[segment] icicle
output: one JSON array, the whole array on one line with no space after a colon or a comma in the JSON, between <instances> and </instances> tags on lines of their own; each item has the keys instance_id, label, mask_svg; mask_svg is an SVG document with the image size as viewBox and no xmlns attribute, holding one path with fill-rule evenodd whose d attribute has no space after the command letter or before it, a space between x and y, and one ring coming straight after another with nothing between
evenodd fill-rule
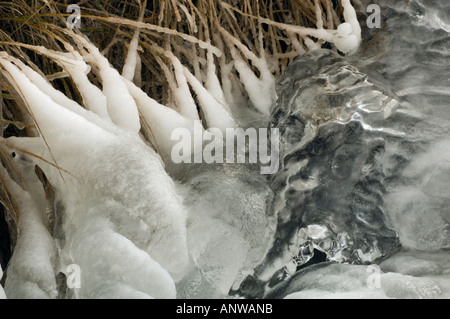
<instances>
[{"instance_id":1,"label":"icicle","mask_svg":"<svg viewBox=\"0 0 450 319\"><path fill-rule=\"evenodd\" d=\"M140 59L138 59L138 48L140 32L140 28L136 28L135 32L131 41L130 42L127 55L124 64L122 74L123 77L131 81L132 81L135 76L135 72L137 68L137 63L140 63ZM143 6L142 6L138 21L142 23L143 19L145 10L146 0Z\"/></svg>"},{"instance_id":2,"label":"icicle","mask_svg":"<svg viewBox=\"0 0 450 319\"><path fill-rule=\"evenodd\" d=\"M265 59L259 58L244 45L219 25L219 30L226 40L230 41L233 45L237 47L246 59L250 60L255 67L260 71L260 78L257 77L246 62L236 52L234 47L230 46L230 52L234 61L234 65L240 76L241 81L244 85L250 99L254 107L263 114L268 115L270 114L270 110L276 99L275 88L275 79L270 70Z\"/></svg>"},{"instance_id":3,"label":"icicle","mask_svg":"<svg viewBox=\"0 0 450 319\"><path fill-rule=\"evenodd\" d=\"M85 72L81 71L84 69L73 67L70 65L64 65L65 69L67 70L82 96L84 104L88 110L90 110L98 115L105 120L112 121L110 116L108 112L107 99L100 89L91 83L88 78Z\"/></svg>"},{"instance_id":4,"label":"icicle","mask_svg":"<svg viewBox=\"0 0 450 319\"><path fill-rule=\"evenodd\" d=\"M223 93L227 105L231 106L235 106L236 104L235 96L234 96L232 88L233 86L231 82L231 73L233 69L233 62L227 63L225 54L219 58L219 63L221 79L222 83ZM213 40L218 46L220 50L224 51L224 44L221 37L217 34L213 34Z\"/></svg>"},{"instance_id":5,"label":"icicle","mask_svg":"<svg viewBox=\"0 0 450 319\"><path fill-rule=\"evenodd\" d=\"M176 88L173 93L175 98L175 100L179 109L179 113L184 116L193 120L198 120L199 118L197 107L191 93L188 85L187 80L184 74L183 66L179 60L173 53L169 51L165 51L165 55L171 60L174 70L176 80L177 84Z\"/></svg>"},{"instance_id":6,"label":"icicle","mask_svg":"<svg viewBox=\"0 0 450 319\"><path fill-rule=\"evenodd\" d=\"M156 145L166 163L170 158L171 151L176 142L171 140L171 135L174 130L178 128L186 128L190 131L193 131L193 121L184 117L174 110L165 106L160 104L151 98L135 85L129 81L125 81L130 93L135 100L141 114L144 119L149 125L152 134L154 139L153 144Z\"/></svg>"},{"instance_id":7,"label":"icicle","mask_svg":"<svg viewBox=\"0 0 450 319\"><path fill-rule=\"evenodd\" d=\"M237 126L231 115L227 111L203 86L190 72L187 68L184 68L184 73L187 79L191 85L196 94L201 106L202 110L204 111L208 127L213 128L218 128L224 132L226 131L226 128L233 128Z\"/></svg>"},{"instance_id":8,"label":"icicle","mask_svg":"<svg viewBox=\"0 0 450 319\"><path fill-rule=\"evenodd\" d=\"M128 51L123 68L122 72L122 76L127 79L129 80L133 80L137 66L138 58L137 59L138 51L138 43L139 39L140 31L141 30L137 29L134 34L132 39L129 45Z\"/></svg>"},{"instance_id":9,"label":"icicle","mask_svg":"<svg viewBox=\"0 0 450 319\"><path fill-rule=\"evenodd\" d=\"M107 111L107 104L106 99L100 90L89 81L86 75L88 72L89 68L83 60L79 53L72 50L70 53L66 53L50 50L40 46L25 45L25 47L44 55L50 58L68 72L81 94L86 108L92 111L104 119L111 120ZM4 52L4 56L13 61L18 65L31 77L32 81L38 81L43 88L47 86L39 79L40 75L29 67L21 67L25 66L21 61L6 55ZM75 105L71 102L66 102L61 105L71 108L72 111L77 112L69 104ZM61 98L58 98L58 103L61 102Z\"/></svg>"},{"instance_id":10,"label":"icicle","mask_svg":"<svg viewBox=\"0 0 450 319\"><path fill-rule=\"evenodd\" d=\"M253 106L260 112L265 115L270 115L270 109L274 102L275 98L275 92L274 81L269 80L265 79L260 79L256 76L247 63L243 60L239 54L232 53L235 69L239 72L240 80L244 86L247 93ZM230 52L233 52L235 50L230 48Z\"/></svg>"},{"instance_id":11,"label":"icicle","mask_svg":"<svg viewBox=\"0 0 450 319\"><path fill-rule=\"evenodd\" d=\"M88 49L91 57L98 68L102 83L103 89L103 93L106 97L107 101L108 112L112 120L121 128L137 133L139 132L140 128L139 116L136 104L128 92L127 88L117 70L111 67L107 59L101 55L97 47L96 47L86 39L78 35L71 33L68 34Z\"/></svg>"},{"instance_id":12,"label":"icicle","mask_svg":"<svg viewBox=\"0 0 450 319\"><path fill-rule=\"evenodd\" d=\"M319 3L318 0L314 0L315 6L315 13L317 22L316 25L317 29L323 29L323 26L322 11Z\"/></svg>"},{"instance_id":13,"label":"icicle","mask_svg":"<svg viewBox=\"0 0 450 319\"><path fill-rule=\"evenodd\" d=\"M342 0L341 3L344 9L344 17L345 21L351 25L352 29L352 34L355 35L358 41L358 46L361 39L361 29L360 25L358 21L356 12L351 3L350 0Z\"/></svg>"},{"instance_id":14,"label":"icicle","mask_svg":"<svg viewBox=\"0 0 450 319\"><path fill-rule=\"evenodd\" d=\"M19 67L26 77L44 93L50 97L58 104L96 124L106 129L108 127L107 123L91 113L82 108L78 103L70 99L61 92L57 90L44 78L38 73L26 65L21 61L15 58L3 54L7 59L14 62ZM84 85L79 85L78 87L83 96L87 96L88 103L97 105L97 110L96 114L106 112L106 100L100 90L90 83L85 76L85 80L89 83L87 87ZM77 84L80 84L82 77L77 75L85 75L77 68L70 67L71 71L69 72L78 74L74 76L79 79L73 81ZM110 119L107 113L100 117ZM103 98L96 97L97 92ZM104 99L104 109L101 105ZM94 88L97 90L92 90Z\"/></svg>"},{"instance_id":15,"label":"icicle","mask_svg":"<svg viewBox=\"0 0 450 319\"><path fill-rule=\"evenodd\" d=\"M122 76L127 79L131 81L133 80L137 66L138 60L138 47L139 41L140 29L136 29L132 39L129 44L128 51L124 64L122 72Z\"/></svg>"}]
</instances>

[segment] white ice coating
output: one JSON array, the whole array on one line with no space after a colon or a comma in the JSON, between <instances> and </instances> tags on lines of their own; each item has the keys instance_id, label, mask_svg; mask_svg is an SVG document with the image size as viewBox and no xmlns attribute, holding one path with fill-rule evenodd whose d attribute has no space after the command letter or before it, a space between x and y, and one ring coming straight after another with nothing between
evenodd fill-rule
<instances>
[{"instance_id":1,"label":"white ice coating","mask_svg":"<svg viewBox=\"0 0 450 319\"><path fill-rule=\"evenodd\" d=\"M22 201L18 226L21 231L8 271L6 290L11 297L44 298L58 298L56 277L61 272L69 279L71 266L76 265L81 270L80 287L69 291L66 297L85 298L173 298L177 297L176 282L180 286L196 284L195 274L201 273L217 297L226 295L243 266L252 267L262 256L267 247L255 239L256 232L264 232L264 206L258 199L244 195L247 188L237 180L236 196L244 196L248 204L248 216L237 214L222 214L213 207L199 210L201 198L197 197L197 206L184 204L176 185L166 173L159 155L140 138L136 124L137 113L149 128L157 150L167 161L173 142L170 138L173 129L181 127L194 131L194 106L187 105L178 112L153 100L129 80L119 75L86 39L73 36L89 50L81 55L61 53L61 66L70 74L81 93L87 110L58 91L41 75L17 60L5 54L0 57L0 62L5 74L27 105L41 137L9 138L3 142L17 151L15 162L27 179L36 181L33 190L25 191L11 181ZM178 90L180 83L189 83L198 96L209 126L218 125L222 130L236 125L213 73L209 75L209 91L172 56L167 54L173 58ZM39 165L56 191L56 201L62 220L55 221L56 225L50 226L45 214L47 202L40 183L34 173L34 165ZM85 61L97 68L104 90L99 90L88 81L86 74L90 68ZM40 48L40 53L58 57L58 53ZM93 104L101 106L106 112L93 108ZM233 201L229 197L227 205ZM226 176L213 176L220 179Z\"/></svg>"},{"instance_id":2,"label":"white ice coating","mask_svg":"<svg viewBox=\"0 0 450 319\"><path fill-rule=\"evenodd\" d=\"M194 121L183 116L178 112L159 103L150 97L132 83L129 81L125 81L130 93L134 99L141 115L151 131L154 140L153 142L161 154L163 158L170 158L171 151L176 142L171 139L172 132L178 128L187 128L193 135Z\"/></svg>"},{"instance_id":3,"label":"white ice coating","mask_svg":"<svg viewBox=\"0 0 450 319\"><path fill-rule=\"evenodd\" d=\"M434 204L444 200L448 195L448 190L450 186L450 181L447 176L450 172L450 140L444 140L435 143L428 147L423 153L418 156L406 167L405 176L409 178L417 178L419 182L412 185L397 187L386 199L387 210L392 221L398 231L399 236L403 245L408 248L424 250L434 250L450 247L448 236L450 229L447 212L434 208Z\"/></svg>"},{"instance_id":4,"label":"white ice coating","mask_svg":"<svg viewBox=\"0 0 450 319\"><path fill-rule=\"evenodd\" d=\"M344 16L345 22L338 26L333 42L340 51L346 54L350 55L356 52L361 42L361 29L360 25L358 21L356 12L351 3L350 0L342 0L341 3L344 9Z\"/></svg>"},{"instance_id":5,"label":"white ice coating","mask_svg":"<svg viewBox=\"0 0 450 319\"><path fill-rule=\"evenodd\" d=\"M184 68L184 73L188 81L197 95L200 105L202 109L205 114L205 118L209 127L217 128L225 133L227 128L233 128L237 126L230 114L227 110L225 106L215 99L196 77L186 68Z\"/></svg>"},{"instance_id":6,"label":"white ice coating","mask_svg":"<svg viewBox=\"0 0 450 319\"><path fill-rule=\"evenodd\" d=\"M46 159L48 164L33 157L26 159L40 165L55 188L61 191L57 194L65 207L64 244L60 243L60 269L54 270L65 272L69 264L78 264L83 272L81 288L78 297L110 297L109 293L114 292L121 297L120 287L126 288L127 295L161 298L175 298L174 280L180 279L189 263L185 223L186 211L172 181L164 170L158 157L136 134L121 129L111 124L108 131L58 104L35 85L15 66L3 57L0 62L13 78L39 127L43 139L11 138L6 141L15 147L36 153ZM24 237L19 237L17 248L8 271L7 290L11 296L19 295L56 297L54 286L47 282L56 279L50 263L44 269L45 261L52 259L49 253L40 253L37 246L28 248L22 245L39 245L43 251L51 251L53 242L51 238L33 217L35 204L21 208L22 214L19 220L19 228L25 228ZM44 273L34 276L40 280L47 280L32 291L28 287L34 280L23 276L24 266L41 265L35 269ZM130 262L142 266L127 275ZM23 275L16 280L14 274L15 269ZM20 195L25 206L26 193ZM93 262L100 258L104 263ZM45 260L30 260L30 258L40 258ZM56 164L64 170L55 169ZM50 151L46 150L44 140ZM147 284L142 278L148 278Z\"/></svg>"},{"instance_id":7,"label":"white ice coating","mask_svg":"<svg viewBox=\"0 0 450 319\"><path fill-rule=\"evenodd\" d=\"M29 163L19 163L21 171L32 176L24 183L22 188L11 179L5 169L1 166L0 173L3 180L8 182L10 192L16 198L22 199L16 203L17 209L20 213L17 224L18 235L14 253L9 263L5 291L9 298L43 298L45 299L57 297L57 287L54 272L57 266L55 257L57 253L46 217L46 203L44 191L40 182L37 176L31 174L34 170L34 166Z\"/></svg>"},{"instance_id":8,"label":"white ice coating","mask_svg":"<svg viewBox=\"0 0 450 319\"><path fill-rule=\"evenodd\" d=\"M286 291L285 299L313 299L317 298L332 299L384 299L388 298L401 299L422 299L437 298L448 299L450 295L449 256L446 252L425 252L411 251L409 252L402 252L386 260L379 265L373 265L365 266L334 264L306 273L292 285L292 291ZM322 280L317 280L318 276ZM299 291L294 291L299 287Z\"/></svg>"},{"instance_id":9,"label":"white ice coating","mask_svg":"<svg viewBox=\"0 0 450 319\"><path fill-rule=\"evenodd\" d=\"M137 29L134 34L132 39L129 45L128 52L124 65L122 72L122 76L128 80L132 81L135 77L136 67L139 61L138 60L138 48L140 31L141 30Z\"/></svg>"},{"instance_id":10,"label":"white ice coating","mask_svg":"<svg viewBox=\"0 0 450 319\"><path fill-rule=\"evenodd\" d=\"M118 71L111 67L108 60L100 53L97 47L81 36L76 35L72 35L76 41L83 44L88 50L90 54L89 59L95 64L99 71L99 74L102 81L103 93L107 101L108 114L117 126L121 128L135 133L139 132L140 126L138 110L134 101L130 95L125 84L122 80L122 78Z\"/></svg>"},{"instance_id":11,"label":"white ice coating","mask_svg":"<svg viewBox=\"0 0 450 319\"><path fill-rule=\"evenodd\" d=\"M9 298L35 298L44 299L57 297L57 286L55 278L55 264L56 248L52 238L47 227L43 224L41 214L36 203L30 198L30 194L23 192L21 197L23 200L20 205L21 213L18 225L19 235L15 249L17 253L15 253L10 261L5 288Z\"/></svg>"},{"instance_id":12,"label":"white ice coating","mask_svg":"<svg viewBox=\"0 0 450 319\"><path fill-rule=\"evenodd\" d=\"M6 299L6 295L2 286L0 284L0 299ZM0 278L4 277L3 276L3 272L1 266L0 267Z\"/></svg>"},{"instance_id":13,"label":"white ice coating","mask_svg":"<svg viewBox=\"0 0 450 319\"><path fill-rule=\"evenodd\" d=\"M205 84L185 68L171 52L165 52L171 60L175 75L172 87L178 109L174 110L153 100L132 82L139 59L137 55L138 32L135 33L122 77L87 39L75 37L89 50L84 56L74 53L60 55L60 64L70 76L82 96L84 108L58 91L42 76L21 62L3 54L0 63L13 79L18 92L22 93L38 126L41 138L10 138L5 140L9 145L34 153L48 162L21 153L15 160L30 181L25 191L12 180L11 187L20 199L17 245L9 266L5 290L9 298L57 298L56 275L61 272L70 277L68 266L75 264L81 268L81 284L71 297L88 298L175 298L179 292L189 294L195 288L201 297L225 296L243 267L253 265L264 252L269 231L264 218L260 196L244 193L249 187L233 181L229 176L206 173L202 178L215 181L203 199L195 191L182 191L166 172L159 158L167 159L175 142L171 140L171 132L179 126L193 131L193 119L199 119L192 92L196 94L209 127L235 127L236 121L230 113L242 100L241 93L246 93L254 106L261 114L268 114L275 99L274 79L267 62L225 35L233 47L234 60L228 63L219 56L220 82L215 70L212 48L208 54L208 69L203 78ZM402 254L381 264L380 288L369 288L367 266L343 265L331 266L304 276L296 287L300 290L289 294L285 298L426 298L450 296L448 259L440 255L433 257ZM392 214L390 218L402 226L399 232L403 246L418 249L442 248L450 245L442 239L448 227L443 218L432 212L433 218L413 219L405 216L426 216L421 210L430 210L423 194L445 192L449 183L435 168L450 170L448 142L443 142L434 146L410 165L407 171L415 178L415 172L429 171L417 187L400 188L386 200ZM304 37L304 42L312 48L318 46L307 36L313 36L335 44L340 51L351 54L361 42L361 31L353 8L349 0L342 0L345 21L334 30L308 30L292 27L284 30ZM63 207L64 220L58 226L65 238L55 238L45 216L47 208L42 186L34 173L34 164L38 164L57 191L57 199ZM143 141L137 133L141 127L139 116L150 128L158 154ZM98 69L104 91L91 84L86 75L92 66ZM235 215L238 209L230 209L226 214L223 207L237 207L240 203L229 203L240 195L249 200L243 205L247 214ZM321 236L323 228L314 226L303 229L302 238ZM221 182L234 192L232 199L221 194ZM412 212L408 211L410 201L423 202ZM260 71L259 79L248 65L248 60ZM40 48L42 54L60 54ZM6 295L0 286L0 299ZM231 74L237 70L240 79Z\"/></svg>"}]
</instances>

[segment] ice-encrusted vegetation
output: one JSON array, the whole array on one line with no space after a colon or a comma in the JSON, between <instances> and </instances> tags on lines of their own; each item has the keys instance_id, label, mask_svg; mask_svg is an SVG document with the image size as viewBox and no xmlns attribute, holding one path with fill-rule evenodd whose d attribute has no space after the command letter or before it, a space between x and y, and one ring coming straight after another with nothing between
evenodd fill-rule
<instances>
[{"instance_id":1,"label":"ice-encrusted vegetation","mask_svg":"<svg viewBox=\"0 0 450 319\"><path fill-rule=\"evenodd\" d=\"M277 96L275 83L294 58L324 47L349 57L358 50L362 37L355 7L350 0L270 1L247 0L213 1L172 0L87 3L82 9L82 30L66 26L65 4L48 1L39 10L19 0L1 6L2 12L11 16L11 26L0 30L0 64L2 95L0 197L6 212L14 245L13 254L6 270L5 293L10 298L220 298L229 296L265 257L273 242L277 219L272 209L273 191L256 165L212 164L177 164L172 161L171 152L176 142L171 136L175 129L184 128L193 133L199 120L202 132L213 129L267 127ZM400 270L411 259L402 255L381 265L382 291L366 288L367 266L332 265L309 268L289 279L289 285L272 292L274 297L298 298L309 297L356 297L360 295L379 298L435 297L443 293L432 277L417 278ZM439 264L440 274L446 270L438 256L435 264L424 266L420 255L413 263L412 271ZM405 227L399 236L412 247L409 230ZM399 188L403 198L415 197L414 191ZM74 264L80 272L72 284ZM326 279L317 284L317 277ZM5 294L0 287L0 299Z\"/></svg>"}]
</instances>

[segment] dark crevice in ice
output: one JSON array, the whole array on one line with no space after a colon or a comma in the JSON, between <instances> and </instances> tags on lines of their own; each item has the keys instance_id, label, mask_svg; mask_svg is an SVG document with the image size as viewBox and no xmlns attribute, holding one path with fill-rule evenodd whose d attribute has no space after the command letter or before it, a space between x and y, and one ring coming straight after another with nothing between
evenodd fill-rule
<instances>
[{"instance_id":1,"label":"dark crevice in ice","mask_svg":"<svg viewBox=\"0 0 450 319\"><path fill-rule=\"evenodd\" d=\"M3 205L0 205L0 263L3 270L5 270L11 257L11 245L10 234L7 221L6 220L6 215L7 213Z\"/></svg>"}]
</instances>

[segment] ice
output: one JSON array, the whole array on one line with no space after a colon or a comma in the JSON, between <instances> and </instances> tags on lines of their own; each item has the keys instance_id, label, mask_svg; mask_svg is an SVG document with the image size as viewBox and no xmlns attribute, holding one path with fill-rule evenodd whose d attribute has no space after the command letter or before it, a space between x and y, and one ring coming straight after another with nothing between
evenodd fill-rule
<instances>
[{"instance_id":1,"label":"ice","mask_svg":"<svg viewBox=\"0 0 450 319\"><path fill-rule=\"evenodd\" d=\"M18 235L14 253L9 263L7 276L5 284L5 291L10 299L20 298L37 298L39 299L56 298L58 294L54 271L57 266L55 258L57 254L56 248L50 233L49 225L45 221L46 206L44 193L42 187L39 187L39 182L36 176L30 176L25 185L26 191L9 178L6 173L3 167L1 170L2 180L9 180L9 189L16 198L22 199L17 203L20 214L18 222ZM33 166L25 164L22 171L29 174Z\"/></svg>"},{"instance_id":2,"label":"ice","mask_svg":"<svg viewBox=\"0 0 450 319\"><path fill-rule=\"evenodd\" d=\"M243 265L250 248L249 244L236 229L218 219L206 217L198 218L198 217L189 222L188 233L188 242L192 258L196 266L193 271L189 274L177 285L179 298L200 298L204 299L215 298L222 298L228 295L235 279Z\"/></svg>"},{"instance_id":3,"label":"ice","mask_svg":"<svg viewBox=\"0 0 450 319\"><path fill-rule=\"evenodd\" d=\"M0 299L6 299L6 295L2 286L0 284ZM1 265L0 267L0 278L4 277L3 276L3 271Z\"/></svg>"},{"instance_id":4,"label":"ice","mask_svg":"<svg viewBox=\"0 0 450 319\"><path fill-rule=\"evenodd\" d=\"M98 69L98 72L102 82L102 92L106 98L108 113L112 120L121 128L135 133L139 132L140 126L138 110L136 105L118 71L110 66L109 62L99 51L97 47L81 36L72 34L73 38L87 48L90 54L89 58Z\"/></svg>"},{"instance_id":5,"label":"ice","mask_svg":"<svg viewBox=\"0 0 450 319\"><path fill-rule=\"evenodd\" d=\"M159 103L151 98L130 81L125 81L130 93L135 100L140 113L141 113L146 123L149 127L154 138L153 142L162 157L168 161L173 147L176 143L172 138L172 134L176 128L186 128L193 133L194 121L183 116L176 111Z\"/></svg>"},{"instance_id":6,"label":"ice","mask_svg":"<svg viewBox=\"0 0 450 319\"><path fill-rule=\"evenodd\" d=\"M393 298L416 299L426 299L435 298L439 296L442 292L442 291L438 284L434 281L430 279L401 275L401 274L388 273L382 275L381 280L381 284L385 292L387 297Z\"/></svg>"},{"instance_id":7,"label":"ice","mask_svg":"<svg viewBox=\"0 0 450 319\"><path fill-rule=\"evenodd\" d=\"M56 213L60 216L51 230L54 234L55 255L46 259L52 259L52 268L37 266L37 271L43 271L59 289L47 297L86 298L173 298L181 295L210 297L227 295L237 278L243 278L243 272L250 271L260 261L272 239L274 221L269 209L272 194L263 176L259 175L257 166L240 165L198 165L194 167L182 166L177 168L165 167L176 181L184 182L184 186L177 186L167 174L158 155L136 134L113 117L114 122L104 121L96 114L88 113L75 103L67 104L68 100L33 72L34 82L5 57L1 63L13 78L17 89L21 92L39 126L41 137L29 138L9 138L5 140L9 145L28 152L14 158L18 166L29 165L28 174L34 176L31 168L38 164L56 190ZM166 142L168 133L177 125L172 120L178 117L182 127L189 127L189 119L153 100L128 80L120 78L155 132L156 142ZM11 277L7 280L13 296L39 297L40 290L34 291L29 287L31 281L19 282L29 261L23 257L29 252L19 244L11 265ZM69 270L74 265L80 269L79 287L64 287L74 276ZM42 230L34 232L27 231L28 237L23 241L31 243L46 233ZM98 63L105 73L108 67L95 51L93 63ZM230 191L224 196L220 193L225 183ZM196 291L191 288L199 283L201 287ZM206 90L198 92L212 98ZM165 121L168 125L162 125L157 121ZM109 95L104 86L103 94Z\"/></svg>"},{"instance_id":8,"label":"ice","mask_svg":"<svg viewBox=\"0 0 450 319\"><path fill-rule=\"evenodd\" d=\"M185 222L187 213L176 190L175 185L164 170L158 155L142 141L138 135L110 124L104 126L107 131L75 113L61 106L40 90L18 69L6 60L2 60L2 65L10 71L38 123L42 138L12 138L7 140L11 145L36 154L47 161L24 154L15 158L19 166L38 164L56 189L57 202L64 217L53 231L60 235L54 243L48 229L43 227L35 217L37 206L30 204L22 208L22 217L19 221L19 228L25 228L19 239L8 272L6 291L11 291L10 297L57 297L55 277L59 272L66 273L68 265L77 264L81 269L82 286L75 296L82 297L107 297L113 292L115 297L133 296L163 298L175 298L174 280L180 280L189 264ZM17 197L23 199L23 206L27 203L26 193ZM48 250L55 244L58 248L58 254ZM133 271L128 271L131 265L136 265ZM34 172L29 169L31 178ZM95 243L89 250L85 249Z\"/></svg>"},{"instance_id":9,"label":"ice","mask_svg":"<svg viewBox=\"0 0 450 319\"><path fill-rule=\"evenodd\" d=\"M401 247L435 251L448 247L449 240L448 187L448 133L450 129L450 119L448 115L449 76L448 55L448 31L433 23L433 12L444 10L445 4L423 5L424 1L396 2L381 1L384 27L379 29L362 26L363 38L359 51L343 57L328 50L316 50L297 58L286 70L277 83L278 100L272 111L271 125L280 129L281 141L281 168L272 178L272 187L275 192L274 209L278 216L278 222L274 245L253 276L248 278L241 292L268 290L292 275L295 266L300 267L313 258L315 250L325 252L327 260L364 264L376 262L393 254ZM386 285L385 296L406 296L431 298L441 294L432 282L390 275L391 286ZM345 22L338 27L337 36L345 37L356 30L352 24L356 17L349 11ZM328 229L319 236L307 238L305 230L313 226ZM412 292L405 288L410 280L417 291ZM421 14L415 14L415 7L420 8Z\"/></svg>"},{"instance_id":10,"label":"ice","mask_svg":"<svg viewBox=\"0 0 450 319\"><path fill-rule=\"evenodd\" d=\"M70 255L81 270L80 291L75 291L77 298L176 298L175 285L171 275L144 250L139 248L130 240L131 236L126 233L130 230L120 229L120 226L114 224L111 220L118 219L125 207L115 204L95 206L87 204L84 208L87 214L84 218L77 221L76 230L69 231L70 239L67 244L70 249ZM149 228L143 221L140 226L136 225L135 231L144 233Z\"/></svg>"},{"instance_id":11,"label":"ice","mask_svg":"<svg viewBox=\"0 0 450 319\"><path fill-rule=\"evenodd\" d=\"M439 211L434 209L432 203L425 193L418 188L412 187L400 187L386 197L387 207L394 224L402 226L398 228L398 233L401 241L404 247L426 250L436 250L445 247L449 247L448 222L441 217Z\"/></svg>"},{"instance_id":12,"label":"ice","mask_svg":"<svg viewBox=\"0 0 450 319\"><path fill-rule=\"evenodd\" d=\"M172 93L173 93L176 105L180 114L185 117L192 120L199 120L199 116L195 102L190 92L188 82L184 73L184 67L176 56L170 51L165 51L165 55L170 59L172 63L174 68L175 78L168 77L167 79L171 88Z\"/></svg>"},{"instance_id":13,"label":"ice","mask_svg":"<svg viewBox=\"0 0 450 319\"><path fill-rule=\"evenodd\" d=\"M301 270L288 280L288 282L275 288L266 295L265 298L308 299L316 298L337 299L385 299L389 298L398 299L420 299L441 298L445 297L444 292L448 294L448 285L443 287L441 283L444 280L448 281L448 275L442 275L439 277L429 277L413 276L392 272L385 272L383 266L374 272L370 267L375 266L367 266L323 263Z\"/></svg>"},{"instance_id":14,"label":"ice","mask_svg":"<svg viewBox=\"0 0 450 319\"><path fill-rule=\"evenodd\" d=\"M293 62L279 81L278 91L279 99L273 111L272 126L280 128L281 144L281 166L279 171L271 177L272 187L276 193L274 206L278 216L276 240L277 244L262 265L257 276L263 276L267 282L268 273L264 269L273 269L271 263L288 264L297 251L305 251L312 244L324 251L330 260L357 262L371 262L396 250L399 246L397 235L387 222L382 210L384 187L383 159L385 152L384 133L366 126L367 122L384 118L383 104L377 105L378 109L366 113L360 109L362 105L370 105L376 101L387 101L392 100L385 96L359 72L338 55L327 50L318 50L305 55ZM310 242L301 242L296 239L300 230L311 225L328 228L329 234L322 232L323 238L312 238ZM299 256L299 265L308 260L307 256ZM320 74L312 77L307 74Z\"/></svg>"},{"instance_id":15,"label":"ice","mask_svg":"<svg viewBox=\"0 0 450 319\"><path fill-rule=\"evenodd\" d=\"M184 183L183 192L186 205L189 209L190 213L188 220L188 244L195 266L191 274L184 279L178 287L180 296L187 298L216 298L226 296L234 285L239 285L246 273L250 272L262 259L272 240L274 216L270 214L270 201L273 196L262 175L254 174L256 167L232 164L228 165L224 164L196 165L180 166L180 171L175 174L176 178ZM222 192L225 186L228 192Z\"/></svg>"},{"instance_id":16,"label":"ice","mask_svg":"<svg viewBox=\"0 0 450 319\"><path fill-rule=\"evenodd\" d=\"M227 31L223 27L219 26L219 31L226 40L227 45L230 45L229 49L233 59L234 66L239 74L240 81L244 86L252 105L262 114L267 115L270 113L270 109L275 101L276 97L275 88L275 79L264 56L264 51L260 52L263 56L259 57L253 52L252 52L244 45ZM248 59L258 70L260 74L259 78L251 69L251 68L246 61ZM245 60L240 54L241 52L246 60ZM239 49L240 53L236 50L236 48Z\"/></svg>"},{"instance_id":17,"label":"ice","mask_svg":"<svg viewBox=\"0 0 450 319\"><path fill-rule=\"evenodd\" d=\"M252 52L230 34L218 27L228 46L231 63L209 43L196 41L207 49L207 72L192 74L169 49L160 50L170 61L163 62L175 109L158 103L131 82L139 65L138 50L139 30L134 34L122 77L86 38L72 34L73 39L88 51L61 53L34 47L39 52L58 60L80 91L85 109L52 87L40 74L3 52L0 57L3 74L25 101L40 136L2 139L3 144L18 150L14 162L27 182L23 184L0 167L9 190L18 200L18 238L7 274L5 289L8 298L252 298L450 298L449 231L450 119L448 115L449 77L447 4L419 0L391 2L380 0L385 25L380 29L361 28L350 1L342 0L345 21L334 30L325 30L320 17L317 30L277 24L280 29L300 37L310 50L290 64L276 86L271 63L264 51ZM281 136L281 169L268 179L260 174L258 165L196 163L176 165L170 161L173 129L186 128L191 134L199 117L196 101L202 109L203 125L197 123L201 133L212 126L223 130L240 124L279 128ZM48 207L47 196L35 171L38 164L55 191L55 207ZM320 47L310 36L335 44L340 53ZM92 69L102 84L102 91L91 83L86 75ZM138 133L142 128L148 130L153 148ZM238 110L249 101L254 111ZM220 68L214 68L215 52ZM316 15L322 16L316 0ZM6 294L0 287L0 298Z\"/></svg>"},{"instance_id":18,"label":"ice","mask_svg":"<svg viewBox=\"0 0 450 319\"><path fill-rule=\"evenodd\" d=\"M140 31L141 30L137 29L136 30L131 41L129 45L127 56L125 61L124 64L122 72L122 76L128 80L131 81L135 78L136 74L135 75L136 70L138 67L139 60L138 55L138 43L139 39Z\"/></svg>"},{"instance_id":19,"label":"ice","mask_svg":"<svg viewBox=\"0 0 450 319\"><path fill-rule=\"evenodd\" d=\"M356 11L353 7L350 0L343 0L342 5L344 9L344 17L347 24L344 29L346 31L352 31L350 32L345 32L345 38L337 40L335 43L338 49L342 48L344 53L350 53L352 54L356 52L361 42L361 27L358 20ZM341 28L338 27L338 31L341 38L343 36L342 32L343 30L341 25Z\"/></svg>"},{"instance_id":20,"label":"ice","mask_svg":"<svg viewBox=\"0 0 450 319\"><path fill-rule=\"evenodd\" d=\"M226 107L213 97L197 78L186 68L184 68L184 72L187 79L190 84L197 95L200 105L205 115L205 117L208 127L221 129L223 133L226 132L226 128L232 128L236 127L236 123L228 111Z\"/></svg>"},{"instance_id":21,"label":"ice","mask_svg":"<svg viewBox=\"0 0 450 319\"><path fill-rule=\"evenodd\" d=\"M24 205L18 227L20 231L19 237L15 248L17 252L13 256L8 267L8 272L5 287L8 297L12 299L19 298L35 298L39 299L56 298L58 294L54 273L55 265L54 263L56 251L52 238L48 230L42 223L37 215L36 209L31 205L27 207Z\"/></svg>"}]
</instances>

